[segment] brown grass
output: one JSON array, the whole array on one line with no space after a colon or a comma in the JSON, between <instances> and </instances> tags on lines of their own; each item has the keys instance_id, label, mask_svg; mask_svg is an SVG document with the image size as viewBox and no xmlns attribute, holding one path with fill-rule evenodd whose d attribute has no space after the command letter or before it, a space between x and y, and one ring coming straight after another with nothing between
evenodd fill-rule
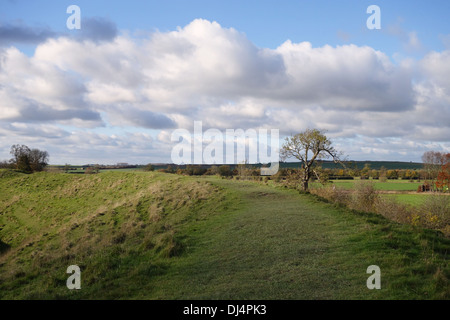
<instances>
[{"instance_id":1,"label":"brown grass","mask_svg":"<svg viewBox=\"0 0 450 320\"><path fill-rule=\"evenodd\" d=\"M381 215L393 221L403 224L409 224L420 227L437 230L441 231L446 237L450 237L450 196L436 194L428 196L424 204L418 207L402 204L395 200L381 197L375 189L373 183L363 181L356 184L354 190L347 190L332 185L311 189L312 193L335 204L344 205L354 210L365 212L373 212Z\"/></svg>"}]
</instances>

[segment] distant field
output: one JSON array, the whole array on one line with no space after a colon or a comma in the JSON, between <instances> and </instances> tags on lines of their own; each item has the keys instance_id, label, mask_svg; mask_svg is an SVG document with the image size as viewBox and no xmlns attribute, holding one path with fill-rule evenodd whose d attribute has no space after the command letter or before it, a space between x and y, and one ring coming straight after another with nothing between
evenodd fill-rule
<instances>
[{"instance_id":1,"label":"distant field","mask_svg":"<svg viewBox=\"0 0 450 320\"><path fill-rule=\"evenodd\" d=\"M366 180L374 183L374 185L377 190L388 191L417 191L418 186L422 185L422 182L411 182L407 180L389 180L386 182L381 182L377 180ZM362 180L335 180L332 184L348 189L353 189L356 182L360 181Z\"/></svg>"},{"instance_id":2,"label":"distant field","mask_svg":"<svg viewBox=\"0 0 450 320\"><path fill-rule=\"evenodd\" d=\"M383 194L382 196L386 198L394 199L403 204L405 204L415 206L419 206L423 204L428 196L431 196L428 194Z\"/></svg>"}]
</instances>

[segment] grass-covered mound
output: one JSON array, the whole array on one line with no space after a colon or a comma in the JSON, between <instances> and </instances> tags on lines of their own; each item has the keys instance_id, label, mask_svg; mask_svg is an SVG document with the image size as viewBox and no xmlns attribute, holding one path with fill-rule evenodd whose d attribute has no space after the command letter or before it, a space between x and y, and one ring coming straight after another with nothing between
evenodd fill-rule
<instances>
[{"instance_id":1,"label":"grass-covered mound","mask_svg":"<svg viewBox=\"0 0 450 320\"><path fill-rule=\"evenodd\" d=\"M0 181L0 297L17 299L24 298L46 298L71 297L108 298L129 297L143 281L150 282L153 276L163 272L170 258L182 255L190 244L183 231L183 226L219 213L223 198L218 188L209 183L186 179L178 176L153 173L105 173L97 175L79 175L42 173L26 175L9 171L2 171ZM70 292L66 287L66 268L71 265L78 265L82 271L82 291Z\"/></svg>"}]
</instances>

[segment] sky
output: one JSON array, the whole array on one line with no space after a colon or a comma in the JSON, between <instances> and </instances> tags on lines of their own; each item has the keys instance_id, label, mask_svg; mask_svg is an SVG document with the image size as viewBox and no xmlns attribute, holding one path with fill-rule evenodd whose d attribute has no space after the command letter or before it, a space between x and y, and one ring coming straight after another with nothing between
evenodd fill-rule
<instances>
[{"instance_id":1,"label":"sky","mask_svg":"<svg viewBox=\"0 0 450 320\"><path fill-rule=\"evenodd\" d=\"M337 149L352 160L419 161L425 151L450 152L450 1L319 0L275 1L263 0L129 1L1 0L0 5L0 160L10 159L10 145L22 144L50 152L50 164L82 165L88 163L113 164L121 162L136 164L171 162L171 153L177 143L170 138L176 129L193 132L194 122L202 121L203 130L214 129L224 132L228 129L278 129L282 146L284 137L312 128L324 130ZM373 14L366 11L371 4L380 7L380 29L369 29L366 22ZM80 29L68 29L67 24L73 13L66 10L73 4L80 8Z\"/></svg>"}]
</instances>

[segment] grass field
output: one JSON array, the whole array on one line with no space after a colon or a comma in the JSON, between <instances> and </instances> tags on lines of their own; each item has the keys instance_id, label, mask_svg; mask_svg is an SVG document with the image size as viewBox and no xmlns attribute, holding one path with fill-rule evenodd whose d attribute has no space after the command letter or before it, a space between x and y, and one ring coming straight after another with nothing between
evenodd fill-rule
<instances>
[{"instance_id":1,"label":"grass field","mask_svg":"<svg viewBox=\"0 0 450 320\"><path fill-rule=\"evenodd\" d=\"M374 182L375 189L382 191L410 191L415 192L419 186L423 184L423 182L411 182L407 180L389 180L385 182L381 182L377 180L367 180ZM333 183L335 185L347 189L353 189L355 184L362 180L357 179L353 180L334 180Z\"/></svg>"},{"instance_id":2,"label":"grass field","mask_svg":"<svg viewBox=\"0 0 450 320\"><path fill-rule=\"evenodd\" d=\"M394 199L398 201L398 202L402 204L418 207L425 203L426 198L430 196L429 194L383 194L382 196L387 198L390 199Z\"/></svg>"},{"instance_id":3,"label":"grass field","mask_svg":"<svg viewBox=\"0 0 450 320\"><path fill-rule=\"evenodd\" d=\"M327 204L310 195L301 195L294 191L261 184L208 177L195 178L152 172L107 172L96 175L79 175L43 173L27 175L0 170L0 299L7 299L446 299L450 298L448 257L450 241L433 232L394 223L374 214L359 214ZM67 266L80 265L82 272L82 290L71 291L66 288ZM382 273L382 290L368 290L366 268L371 265L379 265Z\"/></svg>"}]
</instances>

